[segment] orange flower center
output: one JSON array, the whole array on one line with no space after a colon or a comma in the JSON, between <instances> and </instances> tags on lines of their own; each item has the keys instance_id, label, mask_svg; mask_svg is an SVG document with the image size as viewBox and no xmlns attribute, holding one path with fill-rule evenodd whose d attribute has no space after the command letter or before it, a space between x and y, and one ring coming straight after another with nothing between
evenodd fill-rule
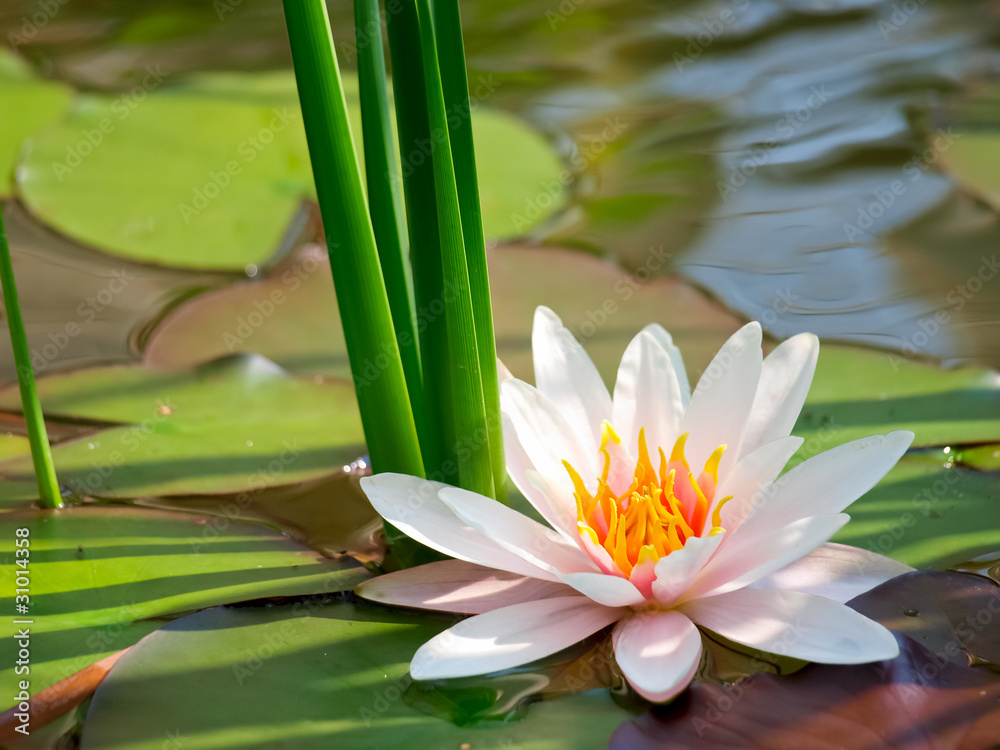
<instances>
[{"instance_id":1,"label":"orange flower center","mask_svg":"<svg viewBox=\"0 0 1000 750\"><path fill-rule=\"evenodd\" d=\"M659 469L654 468L645 439L644 430L639 435L639 456L629 487L617 495L608 481L620 487L627 479L611 479L612 453L609 442L622 443L609 424L604 423L601 450L604 456L604 467L593 495L587 490L578 472L567 461L563 462L574 483L580 533L604 548L627 578L636 566L657 560L683 547L686 540L693 536L703 537L711 508L711 520L708 535L722 533L720 511L731 496L714 503L718 479L718 469L726 444L719 446L710 457L698 478L692 473L684 454L687 432L678 438L668 459L662 448L659 449Z\"/></svg>"}]
</instances>

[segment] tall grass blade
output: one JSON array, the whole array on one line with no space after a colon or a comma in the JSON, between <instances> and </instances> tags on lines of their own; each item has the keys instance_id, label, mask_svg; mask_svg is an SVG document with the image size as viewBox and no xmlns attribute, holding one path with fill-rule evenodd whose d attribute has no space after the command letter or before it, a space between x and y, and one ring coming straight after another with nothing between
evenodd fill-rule
<instances>
[{"instance_id":1,"label":"tall grass blade","mask_svg":"<svg viewBox=\"0 0 1000 750\"><path fill-rule=\"evenodd\" d=\"M0 211L0 284L2 288L21 398L36 479L43 507L51 509L61 508L63 504L54 467L51 451L30 359L30 353L16 288L11 257L1 210Z\"/></svg>"},{"instance_id":2,"label":"tall grass blade","mask_svg":"<svg viewBox=\"0 0 1000 750\"><path fill-rule=\"evenodd\" d=\"M420 352L426 408L435 426L421 443L426 474L429 479L457 484L458 478L453 446L440 426L449 389L441 373L448 359L447 324L443 308L450 298L445 287L441 262L437 204L433 168L429 154L432 144L420 44L419 20L415 1L407 0L396 5L386 18L390 55L403 188L411 259L414 295L419 331Z\"/></svg>"},{"instance_id":3,"label":"tall grass blade","mask_svg":"<svg viewBox=\"0 0 1000 750\"><path fill-rule=\"evenodd\" d=\"M408 242L401 189L397 178L398 166L390 116L382 33L378 0L354 0L358 70L368 204L391 313L414 417L421 444L427 442L427 420L414 309Z\"/></svg>"},{"instance_id":4,"label":"tall grass blade","mask_svg":"<svg viewBox=\"0 0 1000 750\"><path fill-rule=\"evenodd\" d=\"M432 12L428 0L417 0L421 52L429 123L432 141L431 152L437 211L443 285L451 287L451 299L444 307L448 358L435 376L448 387L444 413L446 434L458 468L459 485L466 489L496 498L482 376L461 211L448 129L448 121L440 73Z\"/></svg>"},{"instance_id":5,"label":"tall grass blade","mask_svg":"<svg viewBox=\"0 0 1000 750\"><path fill-rule=\"evenodd\" d=\"M471 119L472 105L470 101L466 62L458 0L434 0L433 7L441 79L456 181L466 253L486 413L489 444L494 480L499 500L503 497L506 473L500 413L499 383L496 364L496 348L473 134Z\"/></svg>"},{"instance_id":6,"label":"tall grass blade","mask_svg":"<svg viewBox=\"0 0 1000 750\"><path fill-rule=\"evenodd\" d=\"M367 211L356 154L354 150L326 6L323 0L283 0L284 8L308 144L348 352L373 471L391 471L423 476L423 464L370 217Z\"/></svg>"}]
</instances>

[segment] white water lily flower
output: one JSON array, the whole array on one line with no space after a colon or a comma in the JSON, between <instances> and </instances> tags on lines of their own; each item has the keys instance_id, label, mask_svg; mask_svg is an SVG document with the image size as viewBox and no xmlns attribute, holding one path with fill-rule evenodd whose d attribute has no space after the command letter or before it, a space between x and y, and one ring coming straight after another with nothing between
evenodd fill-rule
<instances>
[{"instance_id":1,"label":"white water lily flower","mask_svg":"<svg viewBox=\"0 0 1000 750\"><path fill-rule=\"evenodd\" d=\"M360 595L385 603L474 614L421 646L410 663L415 679L460 677L508 669L558 651L612 624L616 663L635 690L652 701L668 700L684 689L698 670L703 648L699 627L749 647L815 662L849 664L895 658L899 651L892 633L844 605L845 601L911 568L872 553L826 542L849 519L843 510L875 485L906 451L914 435L903 431L853 441L806 460L778 479L779 473L803 440L788 435L804 402L818 355L818 340L808 333L793 337L762 359L760 325L747 324L725 343L691 394L680 352L662 326L650 325L631 341L622 360L612 398L585 351L549 309L537 309L532 342L537 388L504 374L501 390L508 469L512 480L549 526L475 493L405 475L379 474L361 482L377 512L412 538L455 558L379 577L361 586Z\"/></svg>"}]
</instances>

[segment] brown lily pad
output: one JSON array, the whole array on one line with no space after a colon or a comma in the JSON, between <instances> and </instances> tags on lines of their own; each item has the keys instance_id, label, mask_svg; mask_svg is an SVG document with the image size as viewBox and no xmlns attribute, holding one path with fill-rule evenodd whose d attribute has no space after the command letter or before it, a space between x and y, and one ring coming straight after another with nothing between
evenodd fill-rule
<instances>
[{"instance_id":1,"label":"brown lily pad","mask_svg":"<svg viewBox=\"0 0 1000 750\"><path fill-rule=\"evenodd\" d=\"M714 306L704 295L674 277L650 278L654 265L667 263L652 251L647 263L633 275L610 263L572 250L503 246L489 252L488 257L499 355L517 376L530 377L530 341L533 312L539 304L551 307L585 346L607 381L612 382L622 355L630 339L647 323L661 322L673 335L693 376L701 372L724 341L740 326L740 319ZM146 364L158 367L183 367L235 352L258 352L296 373L349 377L348 362L325 249L312 245L275 268L267 278L204 294L176 309L152 334L145 353ZM438 309L417 310L418 323L441 313Z\"/></svg>"},{"instance_id":2,"label":"brown lily pad","mask_svg":"<svg viewBox=\"0 0 1000 750\"><path fill-rule=\"evenodd\" d=\"M933 652L906 636L897 633L901 655L894 660L854 666L811 665L790 676L757 675L734 685L697 684L675 704L656 708L618 727L610 743L610 750L658 750L662 748L711 750L986 750L995 746L1000 734L1000 680L990 672L943 662Z\"/></svg>"}]
</instances>

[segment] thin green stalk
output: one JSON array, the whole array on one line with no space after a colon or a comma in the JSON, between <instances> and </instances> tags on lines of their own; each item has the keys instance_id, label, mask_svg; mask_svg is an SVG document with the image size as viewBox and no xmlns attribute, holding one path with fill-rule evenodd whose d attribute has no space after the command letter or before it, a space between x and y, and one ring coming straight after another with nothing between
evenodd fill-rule
<instances>
[{"instance_id":1,"label":"thin green stalk","mask_svg":"<svg viewBox=\"0 0 1000 750\"><path fill-rule=\"evenodd\" d=\"M368 204L392 318L418 434L421 444L426 442L428 418L424 396L412 288L408 243L400 185L394 177L399 173L390 118L382 35L378 0L354 0L358 70Z\"/></svg>"},{"instance_id":2,"label":"thin green stalk","mask_svg":"<svg viewBox=\"0 0 1000 750\"><path fill-rule=\"evenodd\" d=\"M499 381L496 364L496 346L475 153L467 71L458 0L434 0L433 8L442 86L447 119L464 236L487 421L489 444L495 484L499 498L503 498L506 473L500 413Z\"/></svg>"},{"instance_id":3,"label":"thin green stalk","mask_svg":"<svg viewBox=\"0 0 1000 750\"><path fill-rule=\"evenodd\" d=\"M417 0L421 52L432 144L430 148L435 188L443 279L452 286L452 299L444 308L449 359L442 363L435 363L442 368L437 377L446 383L449 392L445 402L445 429L450 445L454 447L460 487L496 498L483 389L483 383L460 207L436 46L433 18L428 0Z\"/></svg>"},{"instance_id":4,"label":"thin green stalk","mask_svg":"<svg viewBox=\"0 0 1000 750\"><path fill-rule=\"evenodd\" d=\"M448 360L447 325L441 307L449 297L445 288L441 264L437 206L432 163L428 156L431 140L417 10L414 0L405 0L388 15L386 21L392 67L393 88L410 251L412 263L414 297L418 318L420 355L427 412L432 415L444 414L448 388L438 373ZM434 428L421 444L427 478L457 484L457 470L444 430ZM396 180L395 172L386 179Z\"/></svg>"},{"instance_id":5,"label":"thin green stalk","mask_svg":"<svg viewBox=\"0 0 1000 750\"><path fill-rule=\"evenodd\" d=\"M333 275L360 411L374 471L391 471L423 476L421 453L372 228L366 206L357 159L354 150L326 6L323 0L283 0L284 9L309 150L326 237Z\"/></svg>"},{"instance_id":6,"label":"thin green stalk","mask_svg":"<svg viewBox=\"0 0 1000 750\"><path fill-rule=\"evenodd\" d=\"M50 509L62 508L63 504L56 476L42 410L31 365L29 347L19 304L11 258L2 216L2 208L0 208L0 283L2 287L19 387L36 479L43 507Z\"/></svg>"}]
</instances>

